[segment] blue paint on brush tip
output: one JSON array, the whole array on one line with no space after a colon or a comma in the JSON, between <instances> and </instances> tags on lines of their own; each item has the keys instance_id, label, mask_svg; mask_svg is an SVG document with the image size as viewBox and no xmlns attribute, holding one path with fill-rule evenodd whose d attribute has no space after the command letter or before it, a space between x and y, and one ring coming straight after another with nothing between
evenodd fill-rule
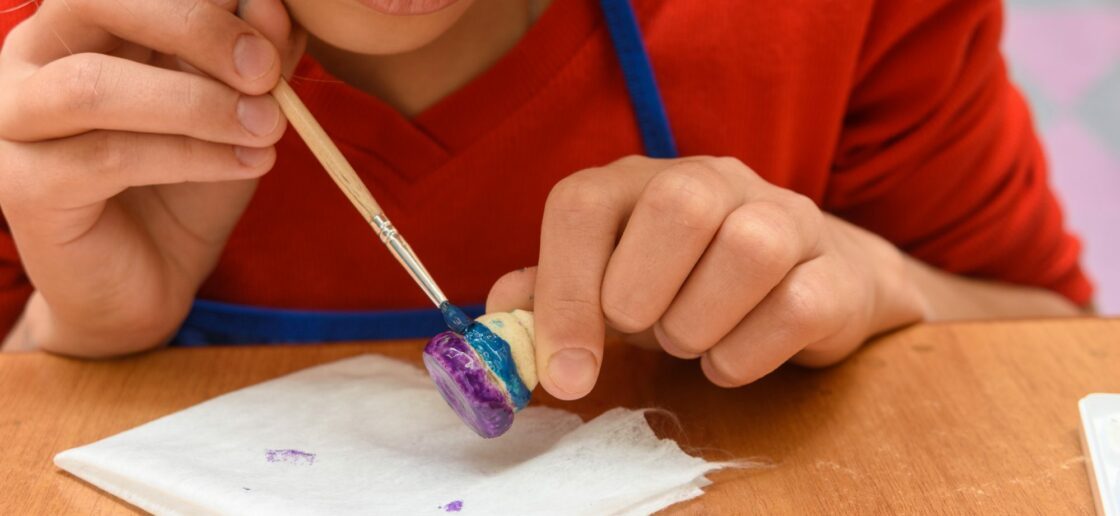
<instances>
[{"instance_id":1,"label":"blue paint on brush tip","mask_svg":"<svg viewBox=\"0 0 1120 516\"><path fill-rule=\"evenodd\" d=\"M450 330L461 335L465 333L473 321L470 317L465 314L460 308L447 301L443 301L439 307L445 322Z\"/></svg>"}]
</instances>

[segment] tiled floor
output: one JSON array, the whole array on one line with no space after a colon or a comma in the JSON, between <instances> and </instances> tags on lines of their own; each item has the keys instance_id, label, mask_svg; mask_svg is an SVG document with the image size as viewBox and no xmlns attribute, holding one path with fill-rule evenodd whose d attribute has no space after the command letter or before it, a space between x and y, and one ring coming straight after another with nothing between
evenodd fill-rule
<instances>
[{"instance_id":1,"label":"tiled floor","mask_svg":"<svg viewBox=\"0 0 1120 516\"><path fill-rule=\"evenodd\" d=\"M1008 0L1008 25L1004 45L1017 80L1027 93L1035 109L1036 122L1043 137L1052 167L1051 180L1063 199L1069 223L1083 238L1086 250L1085 263L1098 284L1097 304L1103 313L1120 314L1120 0Z\"/></svg>"}]
</instances>

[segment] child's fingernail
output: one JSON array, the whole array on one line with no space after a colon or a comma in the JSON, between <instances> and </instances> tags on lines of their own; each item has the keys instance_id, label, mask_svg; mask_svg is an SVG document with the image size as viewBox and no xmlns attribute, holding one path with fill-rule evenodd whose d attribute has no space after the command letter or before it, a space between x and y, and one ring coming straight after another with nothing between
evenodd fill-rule
<instances>
[{"instance_id":1,"label":"child's fingernail","mask_svg":"<svg viewBox=\"0 0 1120 516\"><path fill-rule=\"evenodd\" d=\"M243 127L253 135L260 136L272 133L280 123L280 110L274 101L268 97L243 97L239 101L237 107L237 115Z\"/></svg>"},{"instance_id":2,"label":"child's fingernail","mask_svg":"<svg viewBox=\"0 0 1120 516\"><path fill-rule=\"evenodd\" d=\"M246 34L239 37L234 47L234 63L237 71L244 79L253 80L261 77L270 71L275 65L275 58L270 44L263 38L253 35Z\"/></svg>"},{"instance_id":3,"label":"child's fingernail","mask_svg":"<svg viewBox=\"0 0 1120 516\"><path fill-rule=\"evenodd\" d=\"M270 148L255 148L251 147L235 146L234 151L237 158L245 167L256 167L268 159L274 151Z\"/></svg>"},{"instance_id":4,"label":"child's fingernail","mask_svg":"<svg viewBox=\"0 0 1120 516\"><path fill-rule=\"evenodd\" d=\"M592 389L598 374L597 361L591 352L582 348L567 348L554 353L549 359L547 369L554 386L573 398L578 398L584 396Z\"/></svg>"},{"instance_id":5,"label":"child's fingernail","mask_svg":"<svg viewBox=\"0 0 1120 516\"><path fill-rule=\"evenodd\" d=\"M684 350L671 339L665 332L660 322L653 326L653 332L654 338L658 345L668 353L676 357L684 359L690 359L699 358L699 354L690 352Z\"/></svg>"}]
</instances>

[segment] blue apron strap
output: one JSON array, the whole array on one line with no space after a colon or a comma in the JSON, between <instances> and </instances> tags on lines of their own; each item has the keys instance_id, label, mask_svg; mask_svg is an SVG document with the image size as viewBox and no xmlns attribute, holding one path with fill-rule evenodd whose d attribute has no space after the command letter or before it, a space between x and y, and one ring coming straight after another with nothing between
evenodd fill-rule
<instances>
[{"instance_id":1,"label":"blue apron strap","mask_svg":"<svg viewBox=\"0 0 1120 516\"><path fill-rule=\"evenodd\" d=\"M195 301L187 318L170 344L181 346L200 346L216 344L330 342L395 339L427 338L447 329L440 310L431 309L368 311L333 311L277 309L224 303L200 299ZM480 316L484 310L482 304L462 307L471 318Z\"/></svg>"},{"instance_id":2,"label":"blue apron strap","mask_svg":"<svg viewBox=\"0 0 1120 516\"><path fill-rule=\"evenodd\" d=\"M622 70L638 124L646 155L653 158L673 158L678 156L676 145L648 54L630 0L600 0L601 5L616 54Z\"/></svg>"},{"instance_id":3,"label":"blue apron strap","mask_svg":"<svg viewBox=\"0 0 1120 516\"><path fill-rule=\"evenodd\" d=\"M196 300L183 325L171 341L171 345L196 346L216 344L325 342L416 338L427 338L446 329L441 313L435 309L352 312L278 309ZM668 119L635 15L629 0L600 0L614 49L620 64L639 128L646 155L656 158L672 158L678 155ZM462 307L470 317L480 316L485 308L481 305Z\"/></svg>"}]
</instances>

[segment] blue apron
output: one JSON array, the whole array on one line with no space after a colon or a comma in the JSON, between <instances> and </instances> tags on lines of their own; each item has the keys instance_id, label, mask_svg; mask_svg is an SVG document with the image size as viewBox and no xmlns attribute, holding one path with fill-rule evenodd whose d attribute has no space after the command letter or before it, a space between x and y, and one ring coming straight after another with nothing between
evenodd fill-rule
<instances>
[{"instance_id":1,"label":"blue apron","mask_svg":"<svg viewBox=\"0 0 1120 516\"><path fill-rule=\"evenodd\" d=\"M170 345L187 346L248 343L296 343L419 338L429 337L446 329L441 313L436 309L365 311L329 311L276 309L232 304L206 300L196 300L184 323L172 340ZM646 156L656 158L671 158L677 156L676 146L652 68L630 0L599 0L614 49L623 73L627 90L634 110ZM462 307L471 318L482 315L483 305Z\"/></svg>"}]
</instances>

